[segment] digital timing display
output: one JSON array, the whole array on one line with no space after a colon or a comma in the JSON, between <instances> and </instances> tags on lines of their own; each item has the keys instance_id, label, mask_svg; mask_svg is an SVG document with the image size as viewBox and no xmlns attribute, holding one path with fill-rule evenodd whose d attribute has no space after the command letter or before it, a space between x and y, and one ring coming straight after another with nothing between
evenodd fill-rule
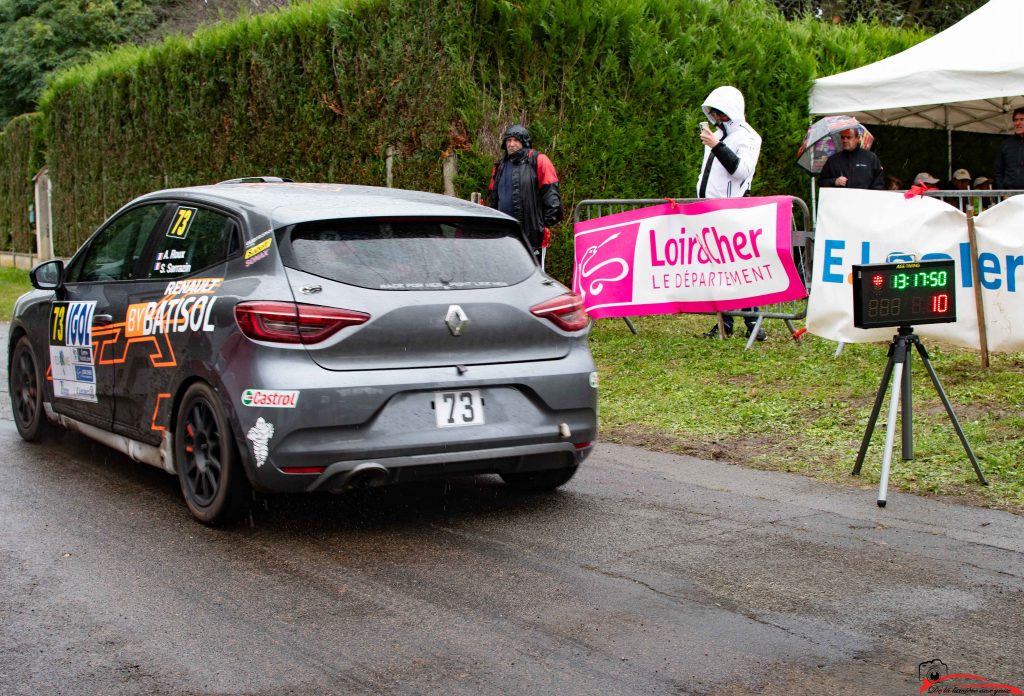
<instances>
[{"instance_id":1,"label":"digital timing display","mask_svg":"<svg viewBox=\"0 0 1024 696\"><path fill-rule=\"evenodd\" d=\"M955 266L952 259L906 263L853 265L854 327L868 328L956 322L955 285Z\"/></svg>"}]
</instances>

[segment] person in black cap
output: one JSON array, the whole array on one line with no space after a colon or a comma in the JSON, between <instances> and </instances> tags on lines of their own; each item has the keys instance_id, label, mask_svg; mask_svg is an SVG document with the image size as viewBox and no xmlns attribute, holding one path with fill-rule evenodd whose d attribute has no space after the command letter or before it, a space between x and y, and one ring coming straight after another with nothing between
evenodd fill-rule
<instances>
[{"instance_id":1,"label":"person in black cap","mask_svg":"<svg viewBox=\"0 0 1024 696\"><path fill-rule=\"evenodd\" d=\"M861 133L859 128L850 128L840 132L841 150L829 157L822 169L819 178L819 186L824 187L838 187L879 190L885 190L885 180L882 166L877 156L861 146Z\"/></svg>"},{"instance_id":2,"label":"person in black cap","mask_svg":"<svg viewBox=\"0 0 1024 696\"><path fill-rule=\"evenodd\" d=\"M532 252L539 257L542 249L550 244L550 228L562 220L563 214L557 173L551 161L547 156L532 149L530 135L524 126L516 124L508 128L502 136L502 149L505 154L494 166L489 186L489 205L515 218L520 222L529 242Z\"/></svg>"}]
</instances>

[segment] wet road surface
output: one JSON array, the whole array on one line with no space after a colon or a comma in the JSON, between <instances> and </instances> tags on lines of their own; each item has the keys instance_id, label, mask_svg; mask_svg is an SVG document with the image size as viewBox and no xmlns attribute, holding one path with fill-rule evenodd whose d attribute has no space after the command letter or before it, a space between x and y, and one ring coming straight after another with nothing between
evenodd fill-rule
<instances>
[{"instance_id":1,"label":"wet road surface","mask_svg":"<svg viewBox=\"0 0 1024 696\"><path fill-rule=\"evenodd\" d=\"M1024 519L1010 514L893 493L885 510L875 507L875 489L820 484L800 477L602 444L574 480L556 494L517 494L490 476L336 496L292 496L269 499L248 521L218 531L198 525L187 512L175 478L72 434L45 445L24 444L15 431L5 390L0 418L0 689L2 694L840 694L916 694L919 663L938 658L953 672L968 672L1024 688Z\"/></svg>"}]
</instances>

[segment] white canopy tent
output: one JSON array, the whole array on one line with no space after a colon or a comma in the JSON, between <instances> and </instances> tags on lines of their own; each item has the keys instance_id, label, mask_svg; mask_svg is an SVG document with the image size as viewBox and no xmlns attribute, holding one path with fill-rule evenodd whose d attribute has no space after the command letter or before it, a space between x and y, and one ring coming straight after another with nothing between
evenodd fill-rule
<instances>
[{"instance_id":1,"label":"white canopy tent","mask_svg":"<svg viewBox=\"0 0 1024 696\"><path fill-rule=\"evenodd\" d=\"M853 116L861 123L947 130L948 177L952 169L952 131L962 131L995 134L1012 132L1010 112L1024 105L1024 52L1020 47L1020 36L1024 21L1024 0L990 0L986 4L946 30L896 55L847 72L815 80L809 97L811 115L843 114ZM983 365L987 365L987 349L983 344Z\"/></svg>"},{"instance_id":2,"label":"white canopy tent","mask_svg":"<svg viewBox=\"0 0 1024 696\"><path fill-rule=\"evenodd\" d=\"M1021 31L1024 26L1024 0L992 0L948 29L896 55L853 70L816 80L810 93L810 112L817 115L848 114L865 123L998 134L1010 132L1010 111L1024 104L1024 52L1021 48Z\"/></svg>"}]
</instances>

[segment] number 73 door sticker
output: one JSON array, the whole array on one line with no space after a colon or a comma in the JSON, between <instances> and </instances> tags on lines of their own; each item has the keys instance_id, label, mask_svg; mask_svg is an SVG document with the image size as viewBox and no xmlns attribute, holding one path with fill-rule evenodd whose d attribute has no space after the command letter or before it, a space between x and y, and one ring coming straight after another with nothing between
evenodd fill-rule
<instances>
[{"instance_id":1,"label":"number 73 door sticker","mask_svg":"<svg viewBox=\"0 0 1024 696\"><path fill-rule=\"evenodd\" d=\"M94 357L92 345L92 322L96 305L95 301L83 302L54 301L52 305L49 326L49 345L54 397L97 402Z\"/></svg>"}]
</instances>

